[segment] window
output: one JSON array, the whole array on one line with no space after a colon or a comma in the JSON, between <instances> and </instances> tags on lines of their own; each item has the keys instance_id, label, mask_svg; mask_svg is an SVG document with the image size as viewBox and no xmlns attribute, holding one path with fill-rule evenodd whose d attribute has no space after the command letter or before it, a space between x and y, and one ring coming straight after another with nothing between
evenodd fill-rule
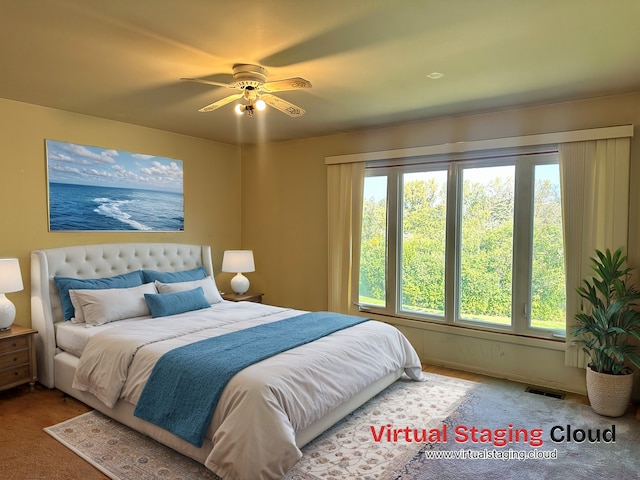
<instances>
[{"instance_id":1,"label":"window","mask_svg":"<svg viewBox=\"0 0 640 480\"><path fill-rule=\"evenodd\" d=\"M382 307L386 306L385 278L387 242L386 240L387 228L387 176L371 176L366 179L364 190L363 221L361 236L361 269L359 285L359 302Z\"/></svg>"},{"instance_id":2,"label":"window","mask_svg":"<svg viewBox=\"0 0 640 480\"><path fill-rule=\"evenodd\" d=\"M511 325L512 286L513 272L514 210L515 165L511 165L471 168L460 167L462 183L461 192L462 213L460 225L459 314L461 319L482 323L486 322L503 325Z\"/></svg>"},{"instance_id":3,"label":"window","mask_svg":"<svg viewBox=\"0 0 640 480\"><path fill-rule=\"evenodd\" d=\"M535 172L534 210L533 214L532 257L530 304L531 327L547 329L565 332L565 317L566 295L564 256L563 252L559 172L557 164L536 165Z\"/></svg>"},{"instance_id":4,"label":"window","mask_svg":"<svg viewBox=\"0 0 640 480\"><path fill-rule=\"evenodd\" d=\"M401 278L400 282L401 310L412 313L427 313L432 315L445 316L445 276L447 170L438 169L430 171L410 172L402 174L402 207Z\"/></svg>"},{"instance_id":5,"label":"window","mask_svg":"<svg viewBox=\"0 0 640 480\"><path fill-rule=\"evenodd\" d=\"M565 334L565 289L559 169L557 152L503 155L480 159L456 159L397 166L367 166L364 186L359 293L360 305L377 313L542 337Z\"/></svg>"}]
</instances>

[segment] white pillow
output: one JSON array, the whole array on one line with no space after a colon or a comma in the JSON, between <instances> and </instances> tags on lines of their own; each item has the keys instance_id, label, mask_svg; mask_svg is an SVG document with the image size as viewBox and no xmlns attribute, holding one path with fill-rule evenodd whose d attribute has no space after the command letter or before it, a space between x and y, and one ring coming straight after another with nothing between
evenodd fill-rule
<instances>
[{"instance_id":1,"label":"white pillow","mask_svg":"<svg viewBox=\"0 0 640 480\"><path fill-rule=\"evenodd\" d=\"M80 299L76 295L77 290L71 289L68 292L72 304L74 309L74 316L69 320L73 323L85 323L85 319L80 303Z\"/></svg>"},{"instance_id":2,"label":"white pillow","mask_svg":"<svg viewBox=\"0 0 640 480\"><path fill-rule=\"evenodd\" d=\"M144 297L144 293L157 293L154 283L148 283L139 286L128 288L100 289L86 289L70 290L70 297L75 299L74 307L76 308L76 322L80 322L78 310L79 305L87 327L100 325L110 322L140 316L151 315Z\"/></svg>"},{"instance_id":3,"label":"white pillow","mask_svg":"<svg viewBox=\"0 0 640 480\"><path fill-rule=\"evenodd\" d=\"M206 299L211 304L222 302L222 298L218 290L214 279L210 276L209 276L201 280L196 280L183 282L169 283L163 283L158 281L154 281L159 294L167 293L178 292L194 289L198 287L202 287Z\"/></svg>"},{"instance_id":4,"label":"white pillow","mask_svg":"<svg viewBox=\"0 0 640 480\"><path fill-rule=\"evenodd\" d=\"M80 296L75 293L78 292L88 291L90 289L70 289L68 292L70 299L74 309L74 316L69 320L73 323L79 324L80 323L85 323L85 319L84 314L82 308ZM97 290L107 290L105 289L94 289Z\"/></svg>"}]
</instances>

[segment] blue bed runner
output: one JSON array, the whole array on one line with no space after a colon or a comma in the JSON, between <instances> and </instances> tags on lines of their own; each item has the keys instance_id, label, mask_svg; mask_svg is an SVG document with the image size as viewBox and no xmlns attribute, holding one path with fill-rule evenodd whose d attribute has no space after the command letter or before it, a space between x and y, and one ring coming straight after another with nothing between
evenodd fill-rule
<instances>
[{"instance_id":1,"label":"blue bed runner","mask_svg":"<svg viewBox=\"0 0 640 480\"><path fill-rule=\"evenodd\" d=\"M223 390L230 379L244 368L277 354L313 341L337 331L350 327L369 320L365 318L328 312L312 312L222 335L171 350L160 357L147 381L133 415L167 430L197 447L201 446L213 412Z\"/></svg>"}]
</instances>

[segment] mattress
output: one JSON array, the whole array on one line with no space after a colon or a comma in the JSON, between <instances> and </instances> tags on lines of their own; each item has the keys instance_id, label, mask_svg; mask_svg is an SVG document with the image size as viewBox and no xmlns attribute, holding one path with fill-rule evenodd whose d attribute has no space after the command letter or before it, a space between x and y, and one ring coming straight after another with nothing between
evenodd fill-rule
<instances>
[{"instance_id":1,"label":"mattress","mask_svg":"<svg viewBox=\"0 0 640 480\"><path fill-rule=\"evenodd\" d=\"M111 329L120 327L140 321L151 319L151 316L140 316L112 322L97 326L93 326L82 323L76 323L69 321L59 322L55 324L56 338L56 343L59 349L80 357L92 336ZM223 301L212 306L212 311L223 312L228 311L235 302L231 302Z\"/></svg>"},{"instance_id":2,"label":"mattress","mask_svg":"<svg viewBox=\"0 0 640 480\"><path fill-rule=\"evenodd\" d=\"M55 324L57 346L61 349L78 357L81 356L91 337L101 332L115 328L125 324L151 318L150 316L139 317L131 318L98 326L88 326L83 323L74 323L70 321L60 322Z\"/></svg>"}]
</instances>

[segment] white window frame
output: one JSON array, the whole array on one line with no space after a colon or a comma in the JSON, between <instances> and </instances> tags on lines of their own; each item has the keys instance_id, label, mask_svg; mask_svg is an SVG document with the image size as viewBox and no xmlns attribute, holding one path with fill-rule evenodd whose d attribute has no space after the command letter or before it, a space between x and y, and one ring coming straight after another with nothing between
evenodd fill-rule
<instances>
[{"instance_id":1,"label":"white window frame","mask_svg":"<svg viewBox=\"0 0 640 480\"><path fill-rule=\"evenodd\" d=\"M482 152L482 155L470 153L413 159L407 163L392 161L375 162L368 165L365 176L387 175L387 205L386 306L360 305L361 309L372 313L409 319L540 338L565 337L565 331L543 329L530 326L529 303L531 294L534 174L536 165L558 163L557 147L542 147L505 149ZM460 287L462 172L465 168L474 168L509 165L515 166L512 286L511 325L502 325L460 318ZM430 170L448 170L445 260L444 316L402 310L400 303L401 289L402 228L400 224L402 217L402 174ZM358 271L353 272L354 278L359 278L359 264ZM520 218L527 221L516 221Z\"/></svg>"}]
</instances>

